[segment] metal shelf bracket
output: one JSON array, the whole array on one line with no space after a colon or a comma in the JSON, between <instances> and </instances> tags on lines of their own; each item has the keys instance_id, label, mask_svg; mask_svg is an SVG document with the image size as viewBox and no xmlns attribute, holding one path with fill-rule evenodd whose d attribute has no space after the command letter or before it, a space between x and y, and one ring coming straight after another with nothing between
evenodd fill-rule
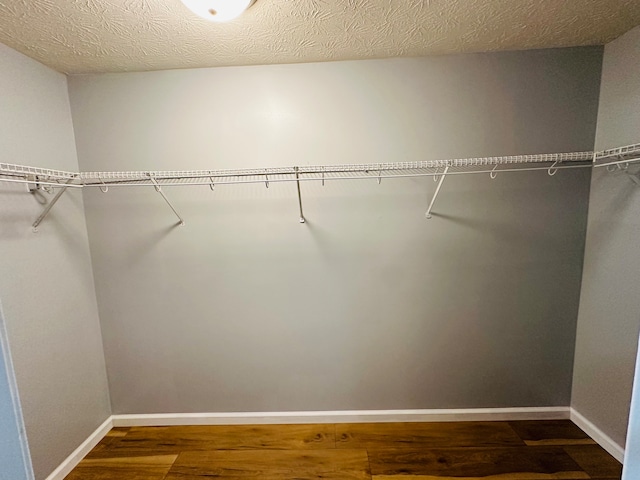
<instances>
[{"instance_id":1,"label":"metal shelf bracket","mask_svg":"<svg viewBox=\"0 0 640 480\"><path fill-rule=\"evenodd\" d=\"M447 165L444 170L439 179L432 199L424 216L428 219L432 219L432 210L434 205L443 183L448 172L450 167L451 166Z\"/></svg>"},{"instance_id":2,"label":"metal shelf bracket","mask_svg":"<svg viewBox=\"0 0 640 480\"><path fill-rule=\"evenodd\" d=\"M67 190L70 187L65 186L60 189L52 199L46 206L43 211L40 215L35 221L32 225L33 233L37 232L39 226L42 222L48 215L53 207ZM31 193L34 193L38 191L40 187L38 186L34 189L30 189ZM66 183L69 184L74 180L70 178Z\"/></svg>"},{"instance_id":3,"label":"metal shelf bracket","mask_svg":"<svg viewBox=\"0 0 640 480\"><path fill-rule=\"evenodd\" d=\"M301 193L300 183L299 172L299 167L294 168L295 172L295 176L296 180L297 190L299 209L299 223L304 224L306 221L305 217L304 217L302 204Z\"/></svg>"},{"instance_id":4,"label":"metal shelf bracket","mask_svg":"<svg viewBox=\"0 0 640 480\"><path fill-rule=\"evenodd\" d=\"M162 197L172 210L179 220L178 225L182 226L186 225L183 219L180 215L167 197L162 190L160 186L156 180L153 176L149 175L150 180L152 183L155 189Z\"/></svg>"}]
</instances>

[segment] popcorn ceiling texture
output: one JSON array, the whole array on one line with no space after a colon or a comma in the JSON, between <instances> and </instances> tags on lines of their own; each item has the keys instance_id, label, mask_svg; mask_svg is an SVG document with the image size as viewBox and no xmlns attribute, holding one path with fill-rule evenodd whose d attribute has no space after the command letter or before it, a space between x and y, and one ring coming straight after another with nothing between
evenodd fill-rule
<instances>
[{"instance_id":1,"label":"popcorn ceiling texture","mask_svg":"<svg viewBox=\"0 0 640 480\"><path fill-rule=\"evenodd\" d=\"M237 20L227 24L212 23L195 16L177 0L0 0L0 41L57 70L67 73L119 72L218 66L305 62L539 48L602 44L610 41L640 23L640 0L260 0Z\"/></svg>"}]
</instances>

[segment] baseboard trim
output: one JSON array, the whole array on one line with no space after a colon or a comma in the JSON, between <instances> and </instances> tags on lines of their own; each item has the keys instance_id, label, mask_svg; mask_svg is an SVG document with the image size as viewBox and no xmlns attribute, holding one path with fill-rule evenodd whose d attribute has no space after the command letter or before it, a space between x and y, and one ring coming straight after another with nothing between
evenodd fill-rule
<instances>
[{"instance_id":1,"label":"baseboard trim","mask_svg":"<svg viewBox=\"0 0 640 480\"><path fill-rule=\"evenodd\" d=\"M599 428L576 410L572 408L570 410L570 419L579 427L599 444L603 448L615 458L622 463L624 459L624 448L617 443L607 435Z\"/></svg>"},{"instance_id":2,"label":"baseboard trim","mask_svg":"<svg viewBox=\"0 0 640 480\"><path fill-rule=\"evenodd\" d=\"M110 417L101 425L69 456L45 479L47 480L63 480L98 443L102 440L113 427L112 417Z\"/></svg>"},{"instance_id":3,"label":"baseboard trim","mask_svg":"<svg viewBox=\"0 0 640 480\"><path fill-rule=\"evenodd\" d=\"M526 407L520 408L443 409L340 411L280 412L251 412L162 414L116 415L112 417L114 427L150 426L203 425L283 424L336 423L418 422L488 421L570 419L570 407Z\"/></svg>"}]
</instances>

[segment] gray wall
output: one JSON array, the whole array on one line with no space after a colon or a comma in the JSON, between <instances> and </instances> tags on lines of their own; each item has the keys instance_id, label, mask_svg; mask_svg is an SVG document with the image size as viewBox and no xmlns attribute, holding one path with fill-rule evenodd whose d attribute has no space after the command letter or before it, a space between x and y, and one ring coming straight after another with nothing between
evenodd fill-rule
<instances>
[{"instance_id":1,"label":"gray wall","mask_svg":"<svg viewBox=\"0 0 640 480\"><path fill-rule=\"evenodd\" d=\"M110 415L108 392L82 197L79 192L66 193L36 234L32 232L31 225L43 208L24 186L1 184L0 189L0 296L3 305L34 467L37 479L44 478ZM69 106L66 77L0 44L0 161L71 170L78 168Z\"/></svg>"},{"instance_id":2,"label":"gray wall","mask_svg":"<svg viewBox=\"0 0 640 480\"><path fill-rule=\"evenodd\" d=\"M551 176L541 173L447 178L432 221L425 221L424 212L436 184L430 179L315 184L302 185L308 224L298 224L295 186L281 184L220 187L213 193L207 187L165 189L187 221L186 228L173 227L175 218L154 189L85 190L85 203L114 413L313 410L547 406L569 404L590 172L580 169ZM429 58L193 70L72 77L69 86L81 170L185 169L423 160L429 158L587 150L593 148L601 59L600 47Z\"/></svg>"},{"instance_id":3,"label":"gray wall","mask_svg":"<svg viewBox=\"0 0 640 480\"><path fill-rule=\"evenodd\" d=\"M640 231L640 188L622 174L611 174L597 169L592 178L583 280L578 323L572 406L620 445L624 447L632 387L640 321L640 297L637 292L640 279L640 253L637 248ZM640 142L640 28L636 28L605 47L596 141L596 148L603 149Z\"/></svg>"}]
</instances>

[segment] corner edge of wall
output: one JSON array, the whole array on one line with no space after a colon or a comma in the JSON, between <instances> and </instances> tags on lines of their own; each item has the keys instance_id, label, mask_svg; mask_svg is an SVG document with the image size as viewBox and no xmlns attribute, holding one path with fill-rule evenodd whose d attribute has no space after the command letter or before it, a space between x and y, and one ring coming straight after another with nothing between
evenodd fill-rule
<instances>
[{"instance_id":1,"label":"corner edge of wall","mask_svg":"<svg viewBox=\"0 0 640 480\"><path fill-rule=\"evenodd\" d=\"M625 450L623 447L616 442L592 422L572 407L570 410L570 419L573 422L592 438L605 450L621 463L623 463Z\"/></svg>"},{"instance_id":2,"label":"corner edge of wall","mask_svg":"<svg viewBox=\"0 0 640 480\"><path fill-rule=\"evenodd\" d=\"M102 440L113 427L113 417L109 416L86 440L63 461L45 480L63 480L98 443Z\"/></svg>"}]
</instances>

